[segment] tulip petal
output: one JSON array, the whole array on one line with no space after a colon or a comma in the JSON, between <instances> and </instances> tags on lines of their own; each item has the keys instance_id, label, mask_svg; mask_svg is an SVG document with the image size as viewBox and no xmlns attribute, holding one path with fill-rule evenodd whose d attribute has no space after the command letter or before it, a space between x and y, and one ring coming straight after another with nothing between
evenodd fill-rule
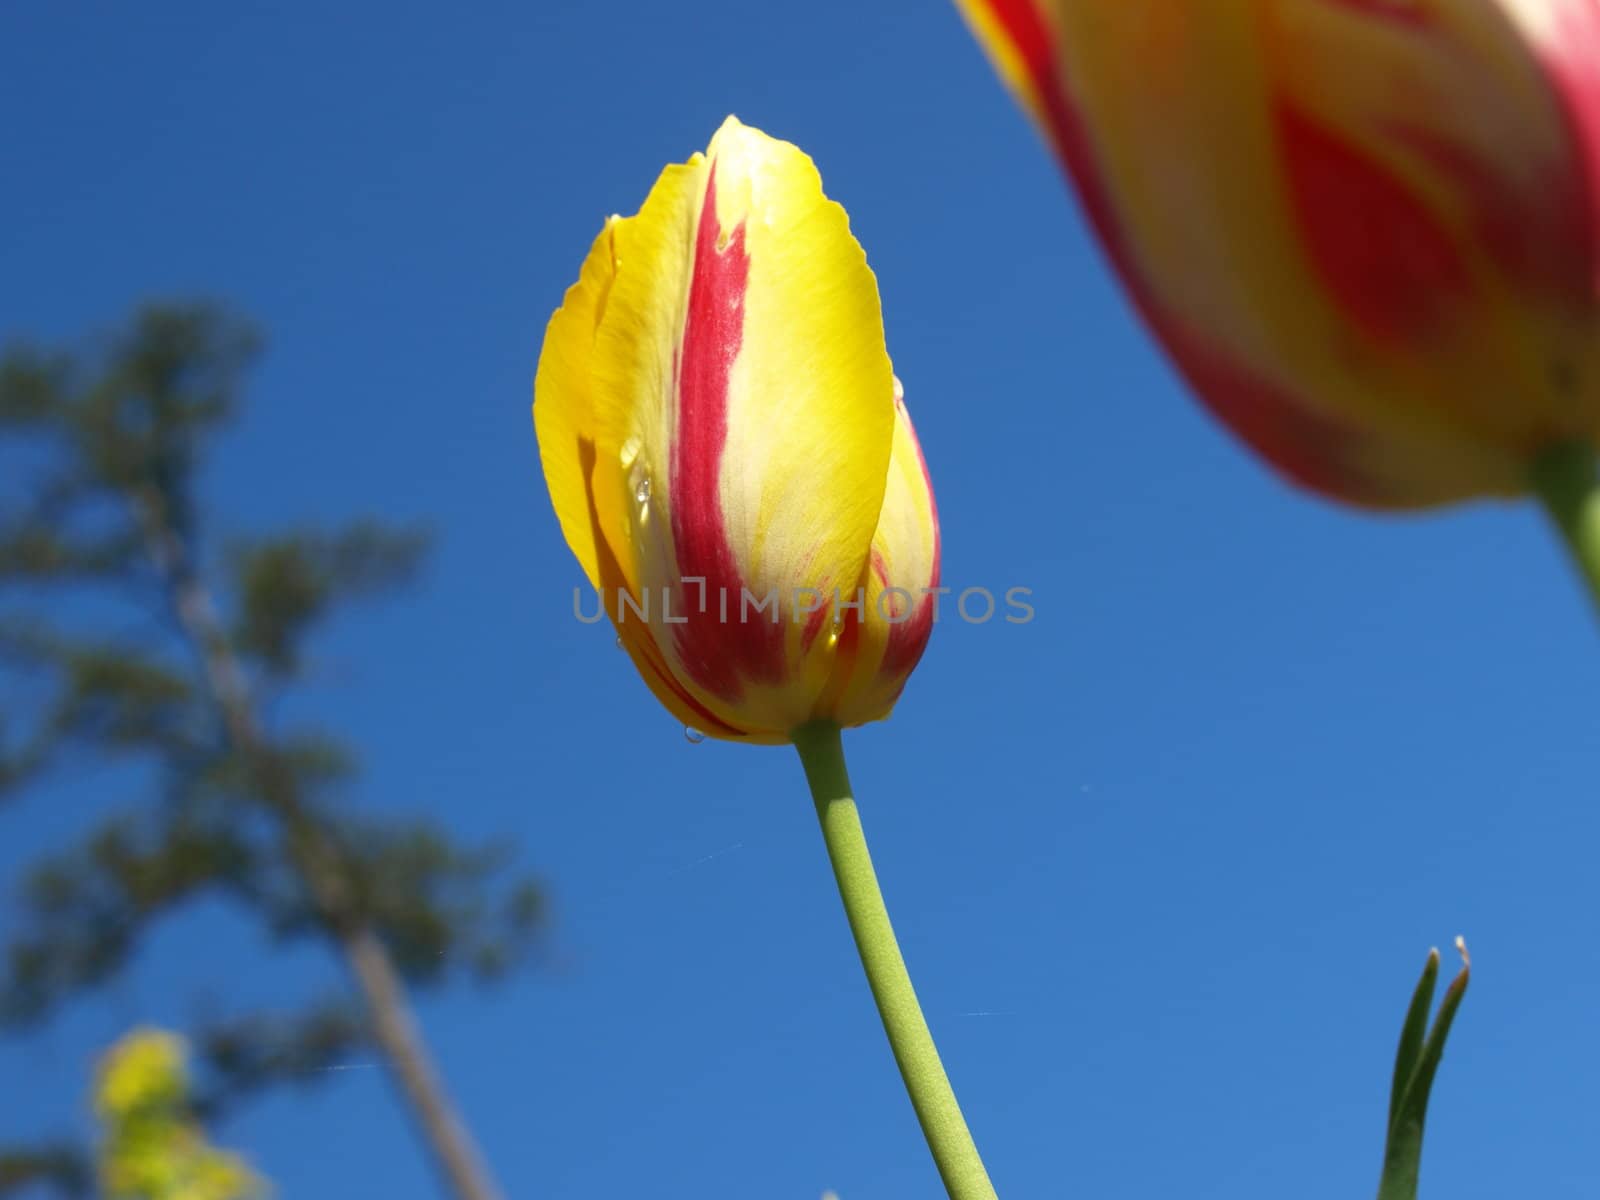
<instances>
[{"instance_id":1,"label":"tulip petal","mask_svg":"<svg viewBox=\"0 0 1600 1200\"><path fill-rule=\"evenodd\" d=\"M603 316L614 273L612 243L617 217L610 218L595 240L581 270L579 281L568 289L562 305L549 320L536 374L533 416L544 475L563 534L593 587L600 587L601 577L590 478L594 458L595 418L589 367L596 331Z\"/></svg>"},{"instance_id":2,"label":"tulip petal","mask_svg":"<svg viewBox=\"0 0 1600 1200\"><path fill-rule=\"evenodd\" d=\"M842 209L824 197L814 165L800 151L729 119L713 140L706 157L665 171L638 214L615 228L616 274L592 353L597 455L593 484L598 521L638 591L670 606L671 617L651 623L659 650L676 678L726 724L777 739L804 721L828 677L833 650L824 639L808 638L801 589L834 589L860 577L882 500L893 427L892 383L874 280ZM746 593L759 601L775 593L777 608L751 615L740 610Z\"/></svg>"},{"instance_id":3,"label":"tulip petal","mask_svg":"<svg viewBox=\"0 0 1600 1200\"><path fill-rule=\"evenodd\" d=\"M740 737L740 731L722 722L674 680L643 621L627 619L643 607L636 585L629 581L600 522L592 489L596 469L595 426L590 369L596 332L604 316L615 271L613 236L621 218L611 217L594 242L579 277L548 324L535 382L534 421L544 474L564 536L617 629L619 639L653 694L681 723L724 738Z\"/></svg>"},{"instance_id":4,"label":"tulip petal","mask_svg":"<svg viewBox=\"0 0 1600 1200\"><path fill-rule=\"evenodd\" d=\"M895 380L896 426L884 499L867 566L855 598L860 607L851 611L838 631L839 650L832 683L816 713L850 726L887 717L926 647L933 628L941 566L941 545L937 511L926 465L899 383Z\"/></svg>"}]
</instances>

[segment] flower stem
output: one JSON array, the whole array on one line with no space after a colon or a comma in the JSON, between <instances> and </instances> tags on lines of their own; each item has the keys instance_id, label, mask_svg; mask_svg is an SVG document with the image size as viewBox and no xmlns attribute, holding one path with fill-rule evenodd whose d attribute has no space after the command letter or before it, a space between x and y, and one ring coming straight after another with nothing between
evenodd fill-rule
<instances>
[{"instance_id":1,"label":"flower stem","mask_svg":"<svg viewBox=\"0 0 1600 1200\"><path fill-rule=\"evenodd\" d=\"M1596 605L1600 609L1600 482L1596 470L1596 452L1589 443L1573 442L1555 446L1536 459L1530 474L1530 483L1565 540L1572 557L1582 574Z\"/></svg>"},{"instance_id":2,"label":"flower stem","mask_svg":"<svg viewBox=\"0 0 1600 1200\"><path fill-rule=\"evenodd\" d=\"M850 786L838 727L830 722L816 722L795 731L793 737L813 795L822 830L848 921L892 1051L950 1200L994 1200L995 1193L944 1070L906 968L880 890Z\"/></svg>"}]
</instances>

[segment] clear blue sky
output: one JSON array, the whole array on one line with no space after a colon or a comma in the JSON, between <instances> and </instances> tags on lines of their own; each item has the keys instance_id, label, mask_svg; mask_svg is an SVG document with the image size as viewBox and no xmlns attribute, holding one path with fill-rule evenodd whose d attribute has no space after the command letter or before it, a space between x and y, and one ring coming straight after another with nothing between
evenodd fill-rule
<instances>
[{"instance_id":1,"label":"clear blue sky","mask_svg":"<svg viewBox=\"0 0 1600 1200\"><path fill-rule=\"evenodd\" d=\"M662 165L702 147L727 112L805 147L849 213L881 281L889 339L938 490L949 584L1035 590L1031 626L942 624L894 719L847 738L865 819L901 939L970 1121L1003 1196L1347 1200L1374 1192L1393 1040L1425 950L1465 932L1478 968L1429 1121L1424 1195L1462 1200L1600 1196L1600 937L1599 635L1546 529L1528 506L1481 506L1423 518L1372 519L1291 494L1203 416L1134 322L1048 157L946 5L577 3L329 6L34 3L0 11L0 334L69 337L116 320L139 298L200 293L226 298L264 323L272 345L208 484L224 532L364 512L431 520L441 549L419 591L331 629L313 691L284 715L337 721L367 755L359 799L376 811L431 811L465 835L512 834L555 898L549 961L491 993L465 987L427 1000L421 1012L455 1090L514 1200L929 1197L938 1189L858 969L797 763L787 750L687 744L601 629L574 624L570 589L582 579L548 506L527 408L542 330L605 213L634 211ZM27 1040L0 1043L0 1135L78 1128L91 1056L122 1027L309 995L339 978L320 950L280 952L220 903L165 926L126 981ZM250 1153L288 1200L359 1195L425 1200L434 1186L379 1072L357 1062L315 1091L273 1096L217 1131ZM82 776L0 814L0 872L65 839L125 781Z\"/></svg>"}]
</instances>

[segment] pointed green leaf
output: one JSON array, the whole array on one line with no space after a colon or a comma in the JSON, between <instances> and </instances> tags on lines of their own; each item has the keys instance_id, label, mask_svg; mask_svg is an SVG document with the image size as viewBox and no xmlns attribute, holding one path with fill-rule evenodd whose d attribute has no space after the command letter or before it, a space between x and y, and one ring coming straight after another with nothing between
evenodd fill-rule
<instances>
[{"instance_id":1,"label":"pointed green leaf","mask_svg":"<svg viewBox=\"0 0 1600 1200\"><path fill-rule=\"evenodd\" d=\"M1389 1127L1391 1131L1401 1108L1407 1087L1415 1073L1422 1054L1429 1013L1436 984L1440 961L1438 949L1432 949L1429 955L1410 1004L1403 1027L1396 1056L1389 1111Z\"/></svg>"},{"instance_id":2,"label":"pointed green leaf","mask_svg":"<svg viewBox=\"0 0 1600 1200\"><path fill-rule=\"evenodd\" d=\"M1438 970L1438 952L1432 953L1406 1018L1398 1053L1388 1135L1378 1200L1416 1200L1419 1181L1425 1121L1431 1089L1454 1019L1470 979L1470 963L1463 940L1458 938L1456 945L1463 958L1463 968L1447 990L1431 1029L1418 1047L1418 1010L1425 1016Z\"/></svg>"}]
</instances>

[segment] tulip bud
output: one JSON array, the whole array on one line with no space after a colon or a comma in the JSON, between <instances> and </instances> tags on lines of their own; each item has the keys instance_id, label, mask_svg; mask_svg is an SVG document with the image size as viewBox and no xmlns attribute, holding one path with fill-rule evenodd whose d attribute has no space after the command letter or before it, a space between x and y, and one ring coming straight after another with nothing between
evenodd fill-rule
<instances>
[{"instance_id":1,"label":"tulip bud","mask_svg":"<svg viewBox=\"0 0 1600 1200\"><path fill-rule=\"evenodd\" d=\"M1526 491L1531 463L1552 445L1600 439L1600 3L1577 0L959 0L1002 74L1049 137L1075 183L1090 220L1139 309L1189 383L1225 423L1286 476L1323 494L1370 507L1403 508Z\"/></svg>"},{"instance_id":2,"label":"tulip bud","mask_svg":"<svg viewBox=\"0 0 1600 1200\"><path fill-rule=\"evenodd\" d=\"M782 744L795 728L818 719L851 726L887 716L930 636L939 565L938 528L931 488L886 350L876 282L842 208L825 196L812 161L796 148L728 118L704 154L665 169L636 217L610 217L548 327L535 381L534 419L545 477L563 531L646 684L684 725L729 740Z\"/></svg>"}]
</instances>

